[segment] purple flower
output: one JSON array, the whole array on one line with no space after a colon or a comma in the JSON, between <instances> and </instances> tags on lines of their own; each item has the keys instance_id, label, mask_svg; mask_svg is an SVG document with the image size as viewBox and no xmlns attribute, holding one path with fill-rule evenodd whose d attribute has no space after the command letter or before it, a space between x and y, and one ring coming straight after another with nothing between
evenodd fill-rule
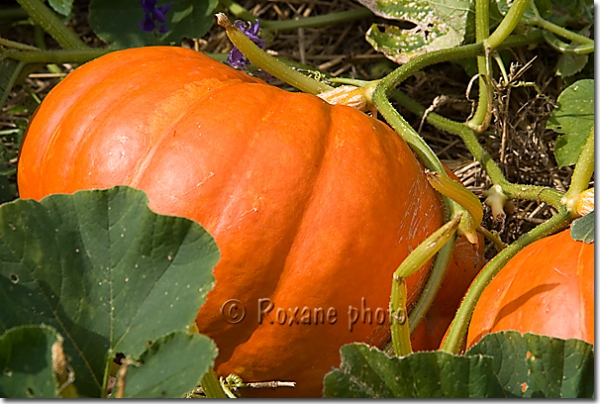
<instances>
[{"instance_id":1,"label":"purple flower","mask_svg":"<svg viewBox=\"0 0 600 404\"><path fill-rule=\"evenodd\" d=\"M258 18L254 24L238 20L234 21L234 26L240 30L258 46L262 49L264 49L265 41L258 37L259 28L259 21ZM233 67L245 71L250 64L250 61L235 47L233 47L228 56L227 61L228 64Z\"/></svg>"},{"instance_id":2,"label":"purple flower","mask_svg":"<svg viewBox=\"0 0 600 404\"><path fill-rule=\"evenodd\" d=\"M163 33L168 32L168 28L165 24L167 20L166 19L166 14L169 10L171 6L170 2L161 7L156 7L157 3L157 0L141 0L142 8L145 14L143 21L139 22L139 27L145 32L151 32L156 30L157 23L161 23L158 27L158 32Z\"/></svg>"}]
</instances>

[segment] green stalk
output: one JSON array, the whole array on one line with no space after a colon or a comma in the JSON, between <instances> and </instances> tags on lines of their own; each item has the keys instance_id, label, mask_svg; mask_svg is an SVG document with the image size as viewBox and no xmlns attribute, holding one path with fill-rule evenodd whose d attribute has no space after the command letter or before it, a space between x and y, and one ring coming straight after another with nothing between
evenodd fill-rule
<instances>
[{"instance_id":1,"label":"green stalk","mask_svg":"<svg viewBox=\"0 0 600 404\"><path fill-rule=\"evenodd\" d=\"M489 125L491 118L491 96L490 83L488 72L488 68L490 59L489 55L481 55L477 57L477 62L479 77L479 100L476 111L472 118L468 123L469 126L479 132L486 130ZM476 0L476 42L484 42L489 36L489 0Z\"/></svg>"},{"instance_id":2,"label":"green stalk","mask_svg":"<svg viewBox=\"0 0 600 404\"><path fill-rule=\"evenodd\" d=\"M391 327L392 345L396 356L402 357L413 353L410 338L410 331L408 318L406 309L407 301L407 294L406 279L394 277L392 284L392 295L390 303L390 317Z\"/></svg>"},{"instance_id":3,"label":"green stalk","mask_svg":"<svg viewBox=\"0 0 600 404\"><path fill-rule=\"evenodd\" d=\"M566 39L570 40L570 41L579 43L583 45L588 45L588 49L591 47L593 50L594 40L584 36L576 33L552 23L540 17L535 17L524 22L528 25L535 26L541 28Z\"/></svg>"},{"instance_id":4,"label":"green stalk","mask_svg":"<svg viewBox=\"0 0 600 404\"><path fill-rule=\"evenodd\" d=\"M594 52L595 48L594 43L582 45L569 44L562 41L558 39L556 35L548 31L543 31L544 38L549 45L559 52L564 53L578 55L586 55Z\"/></svg>"},{"instance_id":5,"label":"green stalk","mask_svg":"<svg viewBox=\"0 0 600 404\"><path fill-rule=\"evenodd\" d=\"M409 255L401 264L395 272L393 276L392 289L390 303L390 313L392 342L396 356L403 356L412 352L410 344L410 336L411 328L408 320L406 308L407 293L405 280L425 265L432 259L435 254L451 240L453 241L455 234L460 222L461 215L459 214L437 230L425 240L414 250Z\"/></svg>"},{"instance_id":6,"label":"green stalk","mask_svg":"<svg viewBox=\"0 0 600 404\"><path fill-rule=\"evenodd\" d=\"M465 340L470 319L481 294L495 275L504 267L507 262L519 252L522 248L567 226L572 217L564 206L559 213L548 220L522 236L499 253L491 260L475 279L466 294L451 325L444 343L440 350L454 354L459 354Z\"/></svg>"},{"instance_id":7,"label":"green stalk","mask_svg":"<svg viewBox=\"0 0 600 404\"><path fill-rule=\"evenodd\" d=\"M238 18L253 22L258 19L261 27L265 29L276 31L286 31L295 30L299 28L315 28L337 24L346 23L374 16L369 9L362 7L340 12L336 12L323 15L308 17L291 20L279 21L266 20L259 18L257 18L241 5L231 0L220 0L221 4L229 9L232 14Z\"/></svg>"},{"instance_id":8,"label":"green stalk","mask_svg":"<svg viewBox=\"0 0 600 404\"><path fill-rule=\"evenodd\" d=\"M530 0L515 0L511 5L509 10L497 28L485 41L485 47L488 49L493 50L499 47L510 35L521 21L522 16L529 5Z\"/></svg>"},{"instance_id":9,"label":"green stalk","mask_svg":"<svg viewBox=\"0 0 600 404\"><path fill-rule=\"evenodd\" d=\"M3 38L0 37L0 46L14 49L32 51L39 51L39 49L33 46L32 46L18 42L13 41Z\"/></svg>"},{"instance_id":10,"label":"green stalk","mask_svg":"<svg viewBox=\"0 0 600 404\"><path fill-rule=\"evenodd\" d=\"M435 299L443 281L454 250L455 238L450 238L437 254L432 268L429 275L426 283L416 303L410 312L408 324L409 326L410 334L414 333L431 307Z\"/></svg>"},{"instance_id":11,"label":"green stalk","mask_svg":"<svg viewBox=\"0 0 600 404\"><path fill-rule=\"evenodd\" d=\"M67 49L47 51L16 51L8 49L2 49L0 52L3 56L23 62L27 64L36 63L53 63L57 64L66 63L83 63L95 58L99 57L111 51L108 49L98 49L89 48L85 49Z\"/></svg>"},{"instance_id":12,"label":"green stalk","mask_svg":"<svg viewBox=\"0 0 600 404\"><path fill-rule=\"evenodd\" d=\"M209 367L208 371L202 378L200 383L205 394L207 398L227 398L227 396L223 390L214 370L212 367Z\"/></svg>"},{"instance_id":13,"label":"green stalk","mask_svg":"<svg viewBox=\"0 0 600 404\"><path fill-rule=\"evenodd\" d=\"M88 47L75 33L65 26L62 20L48 7L40 0L17 0L23 9L26 10L29 15L34 22L39 25L55 39L61 47L68 49L84 49Z\"/></svg>"},{"instance_id":14,"label":"green stalk","mask_svg":"<svg viewBox=\"0 0 600 404\"><path fill-rule=\"evenodd\" d=\"M336 24L348 23L354 21L374 16L369 9L363 7L350 10L311 17L301 18L296 20L276 21L261 21L261 26L269 30L284 31L294 30L300 28L316 28L328 26Z\"/></svg>"},{"instance_id":15,"label":"green stalk","mask_svg":"<svg viewBox=\"0 0 600 404\"><path fill-rule=\"evenodd\" d=\"M426 264L454 235L460 222L461 214L458 214L428 237L406 257L394 273L394 277L401 278L407 278L416 272Z\"/></svg>"},{"instance_id":16,"label":"green stalk","mask_svg":"<svg viewBox=\"0 0 600 404\"><path fill-rule=\"evenodd\" d=\"M579 194L584 191L589 187L589 182L594 172L595 152L594 143L594 125L592 125L589 135L576 164L571 178L571 182L569 188L562 201L568 208L573 214L575 211Z\"/></svg>"},{"instance_id":17,"label":"green stalk","mask_svg":"<svg viewBox=\"0 0 600 404\"><path fill-rule=\"evenodd\" d=\"M223 13L216 14L218 24L226 29L228 37L231 41L255 66L304 92L315 95L333 88L328 85L315 80L293 69L282 62L272 57L261 49L241 31L235 27Z\"/></svg>"},{"instance_id":18,"label":"green stalk","mask_svg":"<svg viewBox=\"0 0 600 404\"><path fill-rule=\"evenodd\" d=\"M388 97L396 86L413 73L429 65L445 61L460 59L468 57L483 51L483 44L467 45L451 49L445 49L421 55L411 60L398 68L379 81L373 94L373 103L387 122L406 142L429 170L438 172L442 175L447 175L443 166L433 151L425 141L410 125L391 104ZM464 212L464 208L453 201L448 201L448 216L453 217L459 212Z\"/></svg>"}]
</instances>

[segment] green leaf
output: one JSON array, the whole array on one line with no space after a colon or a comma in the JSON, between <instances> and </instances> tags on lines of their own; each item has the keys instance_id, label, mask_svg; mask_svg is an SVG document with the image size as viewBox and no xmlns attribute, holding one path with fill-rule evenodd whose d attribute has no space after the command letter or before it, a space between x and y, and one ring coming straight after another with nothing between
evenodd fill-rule
<instances>
[{"instance_id":1,"label":"green leaf","mask_svg":"<svg viewBox=\"0 0 600 404\"><path fill-rule=\"evenodd\" d=\"M100 397L107 360L111 360L118 353L137 359L146 349L148 343L175 331L185 331L192 325L197 313L213 283L212 268L218 260L218 251L212 238L196 223L187 219L157 215L148 208L146 195L140 191L125 187L117 187L102 191L83 191L70 195L52 195L39 202L31 200L19 200L0 206L0 308L0 330L24 324L48 324L56 328L65 338L65 351L72 359L71 363L76 373L75 386L81 396Z\"/></svg>"},{"instance_id":2,"label":"green leaf","mask_svg":"<svg viewBox=\"0 0 600 404\"><path fill-rule=\"evenodd\" d=\"M49 5L58 13L64 16L68 16L70 15L72 10L73 0L49 0Z\"/></svg>"},{"instance_id":3,"label":"green leaf","mask_svg":"<svg viewBox=\"0 0 600 404\"><path fill-rule=\"evenodd\" d=\"M581 72L586 65L589 59L589 55L578 55L570 53L565 53L560 56L556 67L557 75L564 77L569 77Z\"/></svg>"},{"instance_id":4,"label":"green leaf","mask_svg":"<svg viewBox=\"0 0 600 404\"><path fill-rule=\"evenodd\" d=\"M593 346L581 340L565 340L530 334L523 335L513 331L489 334L462 356L456 356L440 351L415 353L401 358L387 356L378 349L361 344L350 344L341 348L341 365L327 374L324 380L324 397L384 397L425 398L538 397L559 398L592 397L594 390L594 359Z\"/></svg>"},{"instance_id":5,"label":"green leaf","mask_svg":"<svg viewBox=\"0 0 600 404\"><path fill-rule=\"evenodd\" d=\"M201 378L212 364L217 354L217 348L212 340L203 335L177 332L155 341L141 356L137 363L128 366L125 381L124 398L146 398L150 397L163 398L177 398L194 389L199 383Z\"/></svg>"},{"instance_id":6,"label":"green leaf","mask_svg":"<svg viewBox=\"0 0 600 404\"><path fill-rule=\"evenodd\" d=\"M594 389L594 357L593 346L583 341L574 339L566 340L531 334L523 334L513 331L509 331L487 335L464 355L487 355L494 358L494 370L506 392L521 397L570 398L593 397Z\"/></svg>"},{"instance_id":7,"label":"green leaf","mask_svg":"<svg viewBox=\"0 0 600 404\"><path fill-rule=\"evenodd\" d=\"M52 327L42 325L40 326L22 326L9 329L0 336L0 397L13 398L54 398L58 397L56 376L53 371L52 346L56 343L62 343L62 339Z\"/></svg>"},{"instance_id":8,"label":"green leaf","mask_svg":"<svg viewBox=\"0 0 600 404\"><path fill-rule=\"evenodd\" d=\"M326 375L324 381L324 397L381 397L428 398L503 397L502 389L492 371L492 359L484 356L456 356L440 351L415 353L402 358L390 358L377 349L363 344L349 344L340 349L342 360L340 369L335 369Z\"/></svg>"},{"instance_id":9,"label":"green leaf","mask_svg":"<svg viewBox=\"0 0 600 404\"><path fill-rule=\"evenodd\" d=\"M444 0L436 2L430 1L397 0L393 1L375 0L359 0L360 3L367 7L375 14L385 18L409 22L416 26L411 29L402 29L396 26L386 25L382 31L377 24L372 25L366 35L367 41L378 51L382 52L390 59L399 64L405 63L412 58L421 54L437 50L455 47L463 41L467 28L467 20L473 21L473 3L469 0Z\"/></svg>"},{"instance_id":10,"label":"green leaf","mask_svg":"<svg viewBox=\"0 0 600 404\"><path fill-rule=\"evenodd\" d=\"M24 63L13 59L0 57L0 108L2 108L8 97L19 76L25 65Z\"/></svg>"},{"instance_id":11,"label":"green leaf","mask_svg":"<svg viewBox=\"0 0 600 404\"><path fill-rule=\"evenodd\" d=\"M572 223L570 233L571 237L575 240L581 241L585 242L589 244L594 242L595 226L594 210L583 217L577 219Z\"/></svg>"},{"instance_id":12,"label":"green leaf","mask_svg":"<svg viewBox=\"0 0 600 404\"><path fill-rule=\"evenodd\" d=\"M559 166L561 167L575 164L589 135L594 122L594 80L586 79L578 81L565 89L559 96L557 102L557 108L552 111L546 127L564 135L558 137L556 143L554 153Z\"/></svg>"},{"instance_id":13,"label":"green leaf","mask_svg":"<svg viewBox=\"0 0 600 404\"><path fill-rule=\"evenodd\" d=\"M157 6L162 6L170 2L171 6L166 15L167 20L166 25L169 30L166 34L148 33L141 30L138 24L144 19L144 13L139 0L91 0L90 7L89 24L97 35L108 44L117 48L124 48L163 44L179 44L184 37L193 38L200 38L208 31L215 21L214 12L219 0L205 0L201 1L183 0L160 1Z\"/></svg>"}]
</instances>

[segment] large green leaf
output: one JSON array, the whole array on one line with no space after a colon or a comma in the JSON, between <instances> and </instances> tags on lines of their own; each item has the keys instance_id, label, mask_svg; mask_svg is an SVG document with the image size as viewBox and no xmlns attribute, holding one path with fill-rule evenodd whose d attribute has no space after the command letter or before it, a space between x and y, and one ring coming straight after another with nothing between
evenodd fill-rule
<instances>
[{"instance_id":1,"label":"large green leaf","mask_svg":"<svg viewBox=\"0 0 600 404\"><path fill-rule=\"evenodd\" d=\"M324 392L325 397L382 397L427 398L502 397L502 389L492 371L492 359L484 356L456 356L443 352L420 352L401 358L390 358L378 349L362 344L350 344L340 349L342 360L340 368L326 374Z\"/></svg>"},{"instance_id":2,"label":"large green leaf","mask_svg":"<svg viewBox=\"0 0 600 404\"><path fill-rule=\"evenodd\" d=\"M217 349L213 341L204 335L177 332L155 341L141 356L138 362L127 367L124 390L124 398L169 397L180 397L198 385L200 380L216 356Z\"/></svg>"},{"instance_id":3,"label":"large green leaf","mask_svg":"<svg viewBox=\"0 0 600 404\"><path fill-rule=\"evenodd\" d=\"M184 37L193 38L200 38L208 31L215 21L214 12L219 0L205 0L201 1L183 0L160 1L158 5L162 6L170 2L171 6L166 15L167 20L166 25L169 30L166 34L159 34L155 32L143 32L138 24L144 19L144 13L140 0L91 0L89 8L90 12L89 19L90 26L99 37L108 44L117 48L124 48L163 44L179 44Z\"/></svg>"},{"instance_id":4,"label":"large green leaf","mask_svg":"<svg viewBox=\"0 0 600 404\"><path fill-rule=\"evenodd\" d=\"M523 397L569 398L592 397L594 392L594 359L593 346L583 341L574 339L566 340L531 334L522 334L512 331L487 335L464 355L488 355L494 358L494 370L506 392Z\"/></svg>"},{"instance_id":5,"label":"large green leaf","mask_svg":"<svg viewBox=\"0 0 600 404\"><path fill-rule=\"evenodd\" d=\"M554 152L557 162L560 167L575 164L588 137L594 123L594 80L587 79L578 81L566 88L559 96L557 102L557 107L552 111L546 127L564 135L558 137L556 143Z\"/></svg>"},{"instance_id":6,"label":"large green leaf","mask_svg":"<svg viewBox=\"0 0 600 404\"><path fill-rule=\"evenodd\" d=\"M58 397L57 390L58 384L53 369L52 347L56 343L60 344L62 339L53 327L43 326L22 326L9 329L0 336L0 397L13 398L53 398Z\"/></svg>"},{"instance_id":7,"label":"large green leaf","mask_svg":"<svg viewBox=\"0 0 600 404\"><path fill-rule=\"evenodd\" d=\"M149 343L175 331L184 331L192 325L198 310L214 282L211 270L220 256L213 240L198 224L187 219L157 215L149 210L145 193L126 187L118 187L102 191L82 191L72 195L52 195L39 202L31 200L19 200L0 206L0 307L0 331L23 324L50 324L65 338L65 352L71 357L76 376L75 384L80 395L95 397L100 396L107 361L120 352L129 358L139 358Z\"/></svg>"},{"instance_id":8,"label":"large green leaf","mask_svg":"<svg viewBox=\"0 0 600 404\"><path fill-rule=\"evenodd\" d=\"M341 366L326 375L324 381L324 396L329 397L390 397L431 398L435 397L458 398L493 397L592 397L594 389L594 361L593 346L583 341L575 340L563 340L530 334L522 334L512 331L487 335L463 356L456 356L440 351L415 353L401 358L387 356L377 349L361 344L350 344L341 348Z\"/></svg>"}]
</instances>

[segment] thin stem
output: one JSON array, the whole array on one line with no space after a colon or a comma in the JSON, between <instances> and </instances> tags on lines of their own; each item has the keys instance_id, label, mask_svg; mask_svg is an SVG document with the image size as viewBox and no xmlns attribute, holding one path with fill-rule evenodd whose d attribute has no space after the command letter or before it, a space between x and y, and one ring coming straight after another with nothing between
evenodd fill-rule
<instances>
[{"instance_id":1,"label":"thin stem","mask_svg":"<svg viewBox=\"0 0 600 404\"><path fill-rule=\"evenodd\" d=\"M509 10L497 28L489 37L485 42L485 47L491 50L498 48L510 35L521 21L523 15L529 4L530 0L515 0L511 5Z\"/></svg>"},{"instance_id":2,"label":"thin stem","mask_svg":"<svg viewBox=\"0 0 600 404\"><path fill-rule=\"evenodd\" d=\"M282 62L272 57L261 49L241 31L235 27L223 13L218 13L216 17L219 25L226 29L228 37L231 41L255 66L304 92L315 95L334 88L307 76L293 69Z\"/></svg>"},{"instance_id":3,"label":"thin stem","mask_svg":"<svg viewBox=\"0 0 600 404\"><path fill-rule=\"evenodd\" d=\"M577 45L573 43L569 44L559 40L555 34L549 31L543 31L544 38L549 45L559 52L563 53L579 55L585 55L594 52L595 48L594 42L587 44Z\"/></svg>"},{"instance_id":4,"label":"thin stem","mask_svg":"<svg viewBox=\"0 0 600 404\"><path fill-rule=\"evenodd\" d=\"M109 52L109 49L97 49L89 48L87 49L67 49L47 51L16 51L8 49L4 49L0 50L0 54L6 57L20 61L28 64L33 63L54 63L58 64L63 63L83 63L95 58L99 57Z\"/></svg>"},{"instance_id":5,"label":"thin stem","mask_svg":"<svg viewBox=\"0 0 600 404\"><path fill-rule=\"evenodd\" d=\"M407 299L407 294L406 279L394 277L392 284L392 289L390 305L390 313L392 343L396 356L405 356L413 352L410 340L410 333L409 322L406 309Z\"/></svg>"},{"instance_id":6,"label":"thin stem","mask_svg":"<svg viewBox=\"0 0 600 404\"><path fill-rule=\"evenodd\" d=\"M452 238L456 231L460 222L461 214L458 214L428 237L408 255L396 270L393 276L400 278L407 278L413 274L421 268Z\"/></svg>"},{"instance_id":7,"label":"thin stem","mask_svg":"<svg viewBox=\"0 0 600 404\"><path fill-rule=\"evenodd\" d=\"M302 18L291 20L279 21L267 20L258 18L261 27L275 31L286 31L295 30L299 28L315 28L337 24L346 23L367 18L373 16L370 10L364 7L360 7L354 9L340 12L336 12L323 15ZM221 4L228 8L230 12L238 18L248 21L254 22L257 18L245 8L241 5L231 0L220 0Z\"/></svg>"},{"instance_id":8,"label":"thin stem","mask_svg":"<svg viewBox=\"0 0 600 404\"><path fill-rule=\"evenodd\" d=\"M208 371L202 378L200 383L205 394L207 398L227 398L227 396L221 387L220 383L213 368L209 367Z\"/></svg>"},{"instance_id":9,"label":"thin stem","mask_svg":"<svg viewBox=\"0 0 600 404\"><path fill-rule=\"evenodd\" d=\"M451 240L450 247L450 253L452 250L454 237L462 216L459 214L441 227L419 244L419 246L408 255L394 273L393 278L390 305L390 314L392 342L396 356L403 356L412 352L410 341L411 328L409 325L406 308L407 298L406 279L425 265L442 248ZM437 270L442 271L442 278L447 266L447 262L436 263L443 264L442 268ZM424 316L425 312L418 312L420 319ZM435 296L436 289L434 291L432 301ZM448 257L443 257L443 261Z\"/></svg>"},{"instance_id":10,"label":"thin stem","mask_svg":"<svg viewBox=\"0 0 600 404\"><path fill-rule=\"evenodd\" d=\"M32 46L18 42L13 41L3 38L0 37L0 46L6 47L14 49L21 50L38 51L39 49L33 46Z\"/></svg>"},{"instance_id":11,"label":"thin stem","mask_svg":"<svg viewBox=\"0 0 600 404\"><path fill-rule=\"evenodd\" d=\"M524 247L541 238L549 235L565 227L572 218L570 213L563 207L559 213L521 237L503 250L492 259L474 280L466 294L451 325L444 343L440 349L449 353L458 354L462 348L463 342L466 336L468 325L478 300L484 290L495 275L503 268L506 263L520 251Z\"/></svg>"},{"instance_id":12,"label":"thin stem","mask_svg":"<svg viewBox=\"0 0 600 404\"><path fill-rule=\"evenodd\" d=\"M363 7L350 10L322 15L291 20L281 21L267 21L261 22L262 26L269 30L284 31L294 30L300 28L317 28L337 24L342 24L367 18L374 16L369 9Z\"/></svg>"},{"instance_id":13,"label":"thin stem","mask_svg":"<svg viewBox=\"0 0 600 404\"><path fill-rule=\"evenodd\" d=\"M571 178L571 182L568 190L563 199L563 203L565 203L570 211L574 212L575 210L579 194L584 191L589 187L589 183L594 171L595 152L594 145L594 125L592 125L589 135L576 164Z\"/></svg>"},{"instance_id":14,"label":"thin stem","mask_svg":"<svg viewBox=\"0 0 600 404\"><path fill-rule=\"evenodd\" d=\"M594 43L594 40L584 36L576 33L552 23L539 17L536 17L523 22L529 25L536 26L573 42L579 43L583 45L589 45L593 47Z\"/></svg>"},{"instance_id":15,"label":"thin stem","mask_svg":"<svg viewBox=\"0 0 600 404\"><path fill-rule=\"evenodd\" d=\"M79 38L79 36L69 29L55 13L40 0L17 0L23 9L26 10L29 15L34 22L39 25L55 39L61 47L68 49L84 49L89 47Z\"/></svg>"},{"instance_id":16,"label":"thin stem","mask_svg":"<svg viewBox=\"0 0 600 404\"><path fill-rule=\"evenodd\" d=\"M410 334L414 333L431 307L437 295L445 276L454 250L455 240L453 236L442 248L437 254L432 268L426 283L416 303L410 312L409 319Z\"/></svg>"},{"instance_id":17,"label":"thin stem","mask_svg":"<svg viewBox=\"0 0 600 404\"><path fill-rule=\"evenodd\" d=\"M479 100L475 114L469 122L469 126L480 132L485 130L488 126L491 118L491 102L490 81L486 78L488 77L489 55L481 55L477 57L477 62L479 77ZM489 36L489 0L476 0L476 42L484 42Z\"/></svg>"}]
</instances>

